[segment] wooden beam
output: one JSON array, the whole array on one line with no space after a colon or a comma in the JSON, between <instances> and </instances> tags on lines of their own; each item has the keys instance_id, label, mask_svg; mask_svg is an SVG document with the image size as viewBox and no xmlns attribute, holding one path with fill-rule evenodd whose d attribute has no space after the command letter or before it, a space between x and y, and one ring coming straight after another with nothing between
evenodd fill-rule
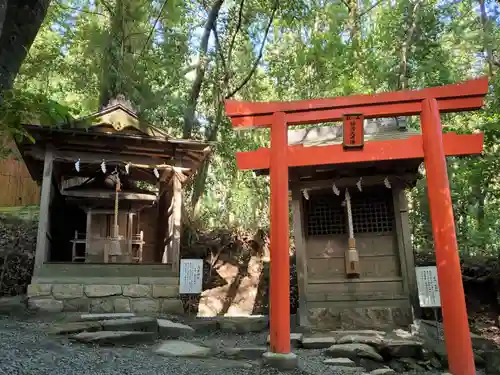
<instances>
[{"instance_id":1,"label":"wooden beam","mask_svg":"<svg viewBox=\"0 0 500 375\"><path fill-rule=\"evenodd\" d=\"M52 184L54 160L54 155L51 148L47 148L45 152L43 175L41 190L39 217L36 248L34 267L34 276L36 276L37 272L42 268L44 263L48 260L50 248L50 244L48 241L47 235L50 230L50 209L53 184Z\"/></svg>"},{"instance_id":2,"label":"wooden beam","mask_svg":"<svg viewBox=\"0 0 500 375\"><path fill-rule=\"evenodd\" d=\"M92 198L101 199L114 199L115 195L115 191L84 191L70 190L68 191L64 191L61 193L63 196L76 197ZM154 201L157 199L156 194L135 193L119 192L119 200L133 200Z\"/></svg>"},{"instance_id":3,"label":"wooden beam","mask_svg":"<svg viewBox=\"0 0 500 375\"><path fill-rule=\"evenodd\" d=\"M94 152L66 151L58 150L53 152L55 161L75 162L79 159L81 163L90 164L100 164L104 160L110 164L121 164L125 165L128 163L138 168L144 168L173 169L173 165L168 163L168 158L161 158L143 157L135 155L125 154L99 153ZM43 159L40 149L33 149L25 151L27 154L38 160L43 160ZM191 169L187 167L175 167L180 169L183 171L188 171Z\"/></svg>"},{"instance_id":4,"label":"wooden beam","mask_svg":"<svg viewBox=\"0 0 500 375\"><path fill-rule=\"evenodd\" d=\"M359 177L342 177L344 178L322 180L300 181L295 182L292 184L300 189L309 189L313 191L332 187L334 183L340 189L354 186L359 181ZM406 184L415 181L417 174L413 173L414 174L392 175L383 175L383 174L371 176L363 176L362 181L362 186L367 186L382 185L386 177L391 184L397 185L395 184L406 186Z\"/></svg>"},{"instance_id":5,"label":"wooden beam","mask_svg":"<svg viewBox=\"0 0 500 375\"><path fill-rule=\"evenodd\" d=\"M307 270L307 248L303 225L304 215L302 200L302 193L298 188L294 187L292 190L292 197L291 206L293 217L293 233L295 245L295 252L297 276L299 306L298 317L300 326L305 327L309 326L307 303L307 287L308 283Z\"/></svg>"},{"instance_id":6,"label":"wooden beam","mask_svg":"<svg viewBox=\"0 0 500 375\"><path fill-rule=\"evenodd\" d=\"M318 165L355 163L388 160L423 159L424 155L422 143L422 136L413 136L406 139L377 141L371 141L366 143L363 151L345 151L341 144L326 146L314 146L310 147L298 146L288 146L288 166L292 167ZM446 156L454 156L477 155L483 151L483 134L458 135L454 133L445 133L443 137L444 148ZM236 153L238 169L251 170L268 169L270 165L270 148L261 148L255 151Z\"/></svg>"},{"instance_id":7,"label":"wooden beam","mask_svg":"<svg viewBox=\"0 0 500 375\"><path fill-rule=\"evenodd\" d=\"M419 115L422 109L421 99L419 101L399 103L381 104L366 106L357 106L353 107L325 109L313 111L292 112L286 114L286 121L288 126L312 124L341 121L344 115L355 113L362 113L366 119L376 118ZM438 101L439 108L442 113L466 111L480 109L483 105L484 97L472 97L470 98L444 99ZM234 128L250 128L269 127L272 120L272 115L261 115L257 116L232 117L231 121Z\"/></svg>"},{"instance_id":8,"label":"wooden beam","mask_svg":"<svg viewBox=\"0 0 500 375\"><path fill-rule=\"evenodd\" d=\"M310 111L323 109L344 108L351 113L355 113L354 107L358 107L414 102L420 102L424 99L430 97L438 99L438 101L446 99L453 100L457 98L478 97L484 97L488 91L488 77L483 77L479 79L469 80L461 83L429 88L421 90L392 92L369 95L362 95L333 98L302 100L286 102L243 102L230 100L226 101L225 107L227 116L232 117L243 116L268 115L277 112L287 112L285 113L304 111Z\"/></svg>"}]
</instances>

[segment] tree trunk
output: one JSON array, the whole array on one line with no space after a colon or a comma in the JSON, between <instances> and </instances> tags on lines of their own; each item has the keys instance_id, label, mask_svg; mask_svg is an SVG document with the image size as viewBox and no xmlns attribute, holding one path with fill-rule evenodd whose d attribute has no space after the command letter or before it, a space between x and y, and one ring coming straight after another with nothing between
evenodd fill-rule
<instances>
[{"instance_id":1,"label":"tree trunk","mask_svg":"<svg viewBox=\"0 0 500 375\"><path fill-rule=\"evenodd\" d=\"M50 0L0 0L0 99L3 92L11 88L23 61L24 61L47 13Z\"/></svg>"},{"instance_id":2,"label":"tree trunk","mask_svg":"<svg viewBox=\"0 0 500 375\"><path fill-rule=\"evenodd\" d=\"M421 0L417 0L413 5L411 12L408 16L407 24L406 35L401 48L399 71L397 86L397 90L404 90L408 89L409 81L408 72L410 48L415 39L415 36L418 23L418 19L419 9L421 5Z\"/></svg>"},{"instance_id":3,"label":"tree trunk","mask_svg":"<svg viewBox=\"0 0 500 375\"><path fill-rule=\"evenodd\" d=\"M493 76L493 53L491 43L491 38L489 24L489 19L487 13L486 14L485 0L478 0L479 1L481 24L482 24L483 44L483 50L486 55L486 59L488 67L488 72L489 76Z\"/></svg>"},{"instance_id":4,"label":"tree trunk","mask_svg":"<svg viewBox=\"0 0 500 375\"><path fill-rule=\"evenodd\" d=\"M195 77L190 90L184 116L183 139L190 139L196 122L196 110L205 73L208 63L207 53L208 51L208 42L213 28L224 0L215 0L210 11L209 12L207 20L204 27L204 31L201 39L197 65L195 73Z\"/></svg>"}]
</instances>

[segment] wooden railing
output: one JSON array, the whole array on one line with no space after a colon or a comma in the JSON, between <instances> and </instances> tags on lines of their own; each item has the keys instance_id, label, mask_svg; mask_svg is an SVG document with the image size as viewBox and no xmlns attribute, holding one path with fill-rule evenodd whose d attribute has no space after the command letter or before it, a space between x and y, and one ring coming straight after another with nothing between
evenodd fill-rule
<instances>
[{"instance_id":1,"label":"wooden railing","mask_svg":"<svg viewBox=\"0 0 500 375\"><path fill-rule=\"evenodd\" d=\"M132 235L131 239L122 238L118 239L115 239L111 237L96 237L87 238L85 233L79 233L75 231L73 240L71 240L72 244L72 262L82 261L89 262L89 250L93 244L98 241L104 244L103 249L103 263L116 262L121 256L108 255L110 245L118 240L121 249L127 249L124 253L125 257L130 256L131 261L134 263L142 263L143 259L143 247L145 243L143 230L136 234ZM77 248L79 244L84 246L83 252Z\"/></svg>"}]
</instances>

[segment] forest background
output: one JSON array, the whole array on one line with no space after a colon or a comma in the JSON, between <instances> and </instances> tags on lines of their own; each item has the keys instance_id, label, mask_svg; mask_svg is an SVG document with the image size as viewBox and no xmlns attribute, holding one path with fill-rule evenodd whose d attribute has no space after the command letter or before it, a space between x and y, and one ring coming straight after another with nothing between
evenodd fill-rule
<instances>
[{"instance_id":1,"label":"forest background","mask_svg":"<svg viewBox=\"0 0 500 375\"><path fill-rule=\"evenodd\" d=\"M2 130L5 135L18 132L21 119L35 116L45 122L55 123L97 111L116 95L123 94L131 101L142 118L166 130L174 137L202 139L216 142L214 152L186 192L186 207L196 228L264 228L268 226L269 187L267 179L236 169L235 152L255 149L268 144L268 133L264 130L235 132L224 114L224 100L228 98L258 101L304 99L421 88L458 82L483 75L490 76L490 90L484 111L441 116L446 130L460 133L485 132L484 156L448 160L458 239L462 257L498 259L500 255L500 81L497 73L500 66L500 5L492 0L195 0L51 0L38 0L45 8L31 15L42 23L32 47L24 49L25 58L12 88L3 81ZM417 252L428 253L433 248L424 177L408 194L414 246ZM409 118L410 126L419 128L418 118ZM32 33L35 23L20 26ZM9 43L23 43L14 39Z\"/></svg>"}]
</instances>

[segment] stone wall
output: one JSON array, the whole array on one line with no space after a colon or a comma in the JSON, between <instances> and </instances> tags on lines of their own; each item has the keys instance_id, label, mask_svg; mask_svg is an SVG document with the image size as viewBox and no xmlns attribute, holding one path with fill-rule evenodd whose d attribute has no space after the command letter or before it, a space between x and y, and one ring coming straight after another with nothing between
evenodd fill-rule
<instances>
[{"instance_id":1,"label":"stone wall","mask_svg":"<svg viewBox=\"0 0 500 375\"><path fill-rule=\"evenodd\" d=\"M48 312L59 312L63 311L74 312L108 313L115 312L127 312L155 314L157 313L178 314L184 313L182 301L178 299L178 284L150 284L146 283L130 284L103 284L39 283L28 285L28 304L30 308Z\"/></svg>"}]
</instances>

